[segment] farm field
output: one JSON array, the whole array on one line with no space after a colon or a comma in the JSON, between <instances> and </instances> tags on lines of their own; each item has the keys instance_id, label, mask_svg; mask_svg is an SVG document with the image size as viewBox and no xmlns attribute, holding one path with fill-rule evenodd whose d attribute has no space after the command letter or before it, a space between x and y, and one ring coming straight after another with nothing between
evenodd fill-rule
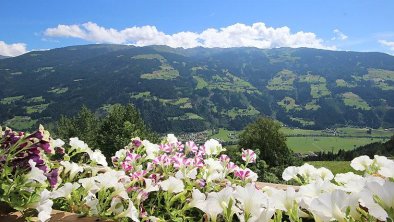
<instances>
[{"instance_id":1,"label":"farm field","mask_svg":"<svg viewBox=\"0 0 394 222\"><path fill-rule=\"evenodd\" d=\"M394 133L394 129L373 129L369 135L367 128L356 128L348 127L338 128L335 130L335 134L330 130L310 130L295 128L282 127L281 130L287 137L287 144L289 148L298 153L302 153L324 151L338 151L339 149L350 150L360 146L375 142L386 142ZM233 131L221 128L217 132L209 135L209 138L214 138L224 142L231 142L232 144L236 143L240 131Z\"/></svg>"},{"instance_id":2,"label":"farm field","mask_svg":"<svg viewBox=\"0 0 394 222\"><path fill-rule=\"evenodd\" d=\"M350 165L350 161L311 161L307 163L309 163L317 168L323 167L327 168L332 171L332 172L334 175L340 173L352 172L356 174L360 174L360 172L359 171L355 171Z\"/></svg>"},{"instance_id":3,"label":"farm field","mask_svg":"<svg viewBox=\"0 0 394 222\"><path fill-rule=\"evenodd\" d=\"M295 152L302 153L324 151L332 151L337 152L339 149L350 150L360 146L375 142L384 142L388 139L374 138L366 138L344 137L313 137L302 136L298 137L287 137L287 146Z\"/></svg>"}]
</instances>

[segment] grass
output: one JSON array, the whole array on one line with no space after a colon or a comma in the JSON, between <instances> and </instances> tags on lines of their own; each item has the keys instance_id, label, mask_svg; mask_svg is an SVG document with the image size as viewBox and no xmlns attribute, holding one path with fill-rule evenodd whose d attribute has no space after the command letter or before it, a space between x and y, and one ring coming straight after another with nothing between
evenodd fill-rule
<instances>
[{"instance_id":1,"label":"grass","mask_svg":"<svg viewBox=\"0 0 394 222\"><path fill-rule=\"evenodd\" d=\"M218 89L220 90L233 92L240 93L257 94L261 95L261 92L258 90L252 85L246 81L242 79L237 77L226 70L222 70L222 71L224 75L225 76L215 75L211 77L211 81L209 82L207 87L210 89Z\"/></svg>"},{"instance_id":2,"label":"grass","mask_svg":"<svg viewBox=\"0 0 394 222\"><path fill-rule=\"evenodd\" d=\"M144 55L139 55L131 57L131 59L157 59L161 61L162 62L166 61L166 59L162 56L158 54L142 54Z\"/></svg>"},{"instance_id":3,"label":"grass","mask_svg":"<svg viewBox=\"0 0 394 222\"><path fill-rule=\"evenodd\" d=\"M291 117L290 119L292 120L300 123L304 126L310 126L315 124L315 122L313 121L301 118L299 118Z\"/></svg>"},{"instance_id":4,"label":"grass","mask_svg":"<svg viewBox=\"0 0 394 222\"><path fill-rule=\"evenodd\" d=\"M294 99L290 97L288 97L286 96L285 98L278 102L276 103L287 111L294 110L302 110L302 108L298 105L296 104Z\"/></svg>"},{"instance_id":5,"label":"grass","mask_svg":"<svg viewBox=\"0 0 394 222\"><path fill-rule=\"evenodd\" d=\"M53 88L50 90L48 90L48 92L58 94L62 94L68 91L69 88L67 87L64 87L60 88Z\"/></svg>"},{"instance_id":6,"label":"grass","mask_svg":"<svg viewBox=\"0 0 394 222\"><path fill-rule=\"evenodd\" d=\"M246 109L232 108L231 110L227 110L222 112L223 115L227 115L228 116L232 119L234 119L238 116L253 116L258 115L261 113L252 106L250 106Z\"/></svg>"},{"instance_id":7,"label":"grass","mask_svg":"<svg viewBox=\"0 0 394 222\"><path fill-rule=\"evenodd\" d=\"M371 137L369 136L376 137L386 137L388 138L394 135L394 129L386 129L388 130L380 129L373 129L371 130L371 134L367 134L368 130L367 128L356 128L348 127L344 127L342 128L337 128L337 132L338 131L340 135L349 136L358 136Z\"/></svg>"},{"instance_id":8,"label":"grass","mask_svg":"<svg viewBox=\"0 0 394 222\"><path fill-rule=\"evenodd\" d=\"M316 99L330 95L331 93L327 88L325 83L322 83L318 84L312 84L311 87L311 95L313 99Z\"/></svg>"},{"instance_id":9,"label":"grass","mask_svg":"<svg viewBox=\"0 0 394 222\"><path fill-rule=\"evenodd\" d=\"M197 85L196 85L195 89L202 89L208 87L208 83L201 77L197 76L193 76L193 78L197 81Z\"/></svg>"},{"instance_id":10,"label":"grass","mask_svg":"<svg viewBox=\"0 0 394 222\"><path fill-rule=\"evenodd\" d=\"M20 96L7 97L0 100L0 104L4 105L13 103L20 100L25 96L22 95Z\"/></svg>"},{"instance_id":11,"label":"grass","mask_svg":"<svg viewBox=\"0 0 394 222\"><path fill-rule=\"evenodd\" d=\"M337 79L336 81L336 85L337 87L348 88L352 88L357 86L357 84L353 83L349 83L342 79Z\"/></svg>"},{"instance_id":12,"label":"grass","mask_svg":"<svg viewBox=\"0 0 394 222\"><path fill-rule=\"evenodd\" d=\"M35 72L41 72L46 71L51 72L55 72L54 68L52 67L41 67L34 71Z\"/></svg>"},{"instance_id":13,"label":"grass","mask_svg":"<svg viewBox=\"0 0 394 222\"><path fill-rule=\"evenodd\" d=\"M270 90L285 90L287 91L292 90L294 89L293 84L296 78L296 76L292 71L284 69L276 74L274 78L271 79L268 83L267 88Z\"/></svg>"},{"instance_id":14,"label":"grass","mask_svg":"<svg viewBox=\"0 0 394 222\"><path fill-rule=\"evenodd\" d=\"M40 113L46 109L49 105L49 103L47 104L41 104L30 106L25 107L26 111L27 114L38 113Z\"/></svg>"},{"instance_id":15,"label":"grass","mask_svg":"<svg viewBox=\"0 0 394 222\"><path fill-rule=\"evenodd\" d=\"M131 96L131 98L138 99L146 97L149 97L150 96L150 92L148 91L144 92L140 92L137 94Z\"/></svg>"},{"instance_id":16,"label":"grass","mask_svg":"<svg viewBox=\"0 0 394 222\"><path fill-rule=\"evenodd\" d=\"M321 136L317 137L307 136L297 136L295 137L287 137L287 144L289 148L296 152L302 153L324 151L332 151L337 152L339 149L350 150L360 146L375 142L383 142L388 139L372 138L367 138L345 137L327 137Z\"/></svg>"},{"instance_id":17,"label":"grass","mask_svg":"<svg viewBox=\"0 0 394 222\"><path fill-rule=\"evenodd\" d=\"M217 132L216 133L211 135L210 138L220 139L218 140L222 141L233 141L237 139L238 137L239 131L233 131L222 128L219 128Z\"/></svg>"},{"instance_id":18,"label":"grass","mask_svg":"<svg viewBox=\"0 0 394 222\"><path fill-rule=\"evenodd\" d=\"M351 92L347 92L342 94L342 98L345 105L348 106L352 107L356 109L369 110L371 110L371 108L368 104L367 102L366 102L360 97L358 95Z\"/></svg>"},{"instance_id":19,"label":"grass","mask_svg":"<svg viewBox=\"0 0 394 222\"><path fill-rule=\"evenodd\" d=\"M307 110L318 110L320 107L320 105L316 104L317 102L317 100L312 100L312 101L304 105L306 106L304 108Z\"/></svg>"},{"instance_id":20,"label":"grass","mask_svg":"<svg viewBox=\"0 0 394 222\"><path fill-rule=\"evenodd\" d=\"M146 79L150 80L154 79L169 80L177 78L179 76L179 72L176 70L171 66L167 64L164 64L159 67L162 69L152 72L154 73L150 73L142 74L141 77L142 79Z\"/></svg>"},{"instance_id":21,"label":"grass","mask_svg":"<svg viewBox=\"0 0 394 222\"><path fill-rule=\"evenodd\" d=\"M204 120L204 118L194 113L185 113L184 115L177 117L170 117L167 119L172 120Z\"/></svg>"},{"instance_id":22,"label":"grass","mask_svg":"<svg viewBox=\"0 0 394 222\"><path fill-rule=\"evenodd\" d=\"M301 82L305 82L313 84L317 84L324 83L324 84L326 83L326 79L323 77L318 75L306 74L308 75L303 75L299 77L299 81Z\"/></svg>"},{"instance_id":23,"label":"grass","mask_svg":"<svg viewBox=\"0 0 394 222\"><path fill-rule=\"evenodd\" d=\"M321 135L322 133L321 131L311 130L302 129L296 128L291 128L283 127L279 130L287 136L292 135L306 135L304 136L313 135Z\"/></svg>"},{"instance_id":24,"label":"grass","mask_svg":"<svg viewBox=\"0 0 394 222\"><path fill-rule=\"evenodd\" d=\"M5 125L6 126L11 128L15 130L24 130L32 128L37 122L37 120L34 120L27 116L16 116L13 118L8 120L4 123Z\"/></svg>"},{"instance_id":25,"label":"grass","mask_svg":"<svg viewBox=\"0 0 394 222\"><path fill-rule=\"evenodd\" d=\"M394 71L385 70L381 69L368 69L368 74L364 75L362 78L367 81L373 81L375 86L383 90L394 90L394 87L392 83L388 83L388 81L394 81Z\"/></svg>"},{"instance_id":26,"label":"grass","mask_svg":"<svg viewBox=\"0 0 394 222\"><path fill-rule=\"evenodd\" d=\"M37 97L34 97L27 99L27 102L30 103L40 103L45 102L45 99L41 96Z\"/></svg>"},{"instance_id":27,"label":"grass","mask_svg":"<svg viewBox=\"0 0 394 222\"><path fill-rule=\"evenodd\" d=\"M359 171L355 171L350 165L350 161L309 161L311 162L307 162L317 168L323 167L327 168L332 171L333 174L335 175L339 173L343 173L352 172L358 174L361 172Z\"/></svg>"}]
</instances>

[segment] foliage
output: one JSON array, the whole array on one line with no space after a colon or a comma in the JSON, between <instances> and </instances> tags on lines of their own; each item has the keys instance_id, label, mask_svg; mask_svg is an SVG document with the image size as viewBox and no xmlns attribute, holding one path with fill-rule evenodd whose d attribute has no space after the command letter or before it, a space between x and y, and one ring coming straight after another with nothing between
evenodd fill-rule
<instances>
[{"instance_id":1,"label":"foliage","mask_svg":"<svg viewBox=\"0 0 394 222\"><path fill-rule=\"evenodd\" d=\"M286 138L284 134L280 130L280 125L272 119L263 117L258 119L253 123L247 125L243 131L239 136L239 141L238 143L239 149L247 147L253 150L257 153L260 162L258 163L256 169L264 179L264 173L265 169L270 168L270 170L268 171L280 173L286 166L293 165L298 163L294 156L293 152L287 147L286 142Z\"/></svg>"},{"instance_id":2,"label":"foliage","mask_svg":"<svg viewBox=\"0 0 394 222\"><path fill-rule=\"evenodd\" d=\"M220 154L225 150L218 141L211 139L200 146L191 141L182 144L171 133L158 144L136 138L132 138L130 143L111 158L113 167L109 167L100 150L93 150L85 143L77 138L71 138L67 144L61 140L54 140L42 126L34 134L26 134L8 129L1 133L0 146L1 168L0 181L0 200L12 208L23 213L27 221L47 221L51 216L52 208L77 213L81 215L91 215L117 221L189 221L228 222L232 221L259 222L288 220L294 222L305 220L326 221L385 221L394 219L394 206L392 201L394 192L394 162L383 156L375 155L373 159L363 155L353 159L350 164L353 169L364 173L364 176L348 173L334 175L331 171L323 167L317 168L307 164L287 167L282 174L282 178L287 181L294 181L300 184L297 190L292 187L282 190L271 187L257 187L257 174L248 168L258 160L258 154L249 149L243 149L239 156L243 160L238 166L226 155Z\"/></svg>"},{"instance_id":3,"label":"foliage","mask_svg":"<svg viewBox=\"0 0 394 222\"><path fill-rule=\"evenodd\" d=\"M306 127L310 129L322 129L348 125L377 128L382 127L387 128L394 127L394 96L393 83L394 57L386 54L331 51L301 48L294 49L288 48L262 50L253 48L209 49L187 49L151 46L143 47L134 47L122 45L96 45L75 46L39 52L31 52L17 57L0 60L0 121L3 125L14 126L5 122L17 116L27 116L41 123L53 124L60 119L61 115L70 116L76 115L80 106L85 105L95 112L99 111L105 104L134 104L140 112L146 124L159 133L176 132L195 132L214 128L241 129L261 115L274 117L286 125L294 127ZM173 117L186 116L188 112L196 114L203 119L177 119ZM34 130L38 124L23 124L24 130ZM346 95L351 91L357 97Z\"/></svg>"},{"instance_id":4,"label":"foliage","mask_svg":"<svg viewBox=\"0 0 394 222\"><path fill-rule=\"evenodd\" d=\"M135 137L138 135L144 138L149 139L152 141L157 141L158 136L149 129L141 118L137 109L131 105L122 106L118 104L110 107L107 113L102 116L96 115L85 106L83 106L77 115L69 118L64 116L60 119L57 125L56 135L63 139L66 138L77 137L85 141L92 146L101 149L106 157L110 157L121 147L126 146L129 142L130 138ZM112 138L112 140L108 140L108 138Z\"/></svg>"},{"instance_id":5,"label":"foliage","mask_svg":"<svg viewBox=\"0 0 394 222\"><path fill-rule=\"evenodd\" d=\"M306 160L331 160L329 161L336 160L340 160L349 161L359 156L366 155L372 158L375 155L382 155L392 157L394 156L394 136L392 136L391 139L383 143L381 142L375 142L358 147L354 149L349 150L345 150L341 149L337 152L329 151L316 152L316 156L311 156L304 159Z\"/></svg>"}]
</instances>

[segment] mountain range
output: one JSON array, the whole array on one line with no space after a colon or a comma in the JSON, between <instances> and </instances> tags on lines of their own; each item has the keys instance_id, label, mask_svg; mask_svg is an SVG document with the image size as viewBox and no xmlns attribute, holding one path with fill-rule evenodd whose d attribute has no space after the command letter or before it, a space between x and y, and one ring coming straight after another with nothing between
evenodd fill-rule
<instances>
[{"instance_id":1,"label":"mountain range","mask_svg":"<svg viewBox=\"0 0 394 222\"><path fill-rule=\"evenodd\" d=\"M139 109L144 120L157 132L191 132L220 127L239 130L259 116L270 116L290 126L314 129L319 129L350 125L375 128L382 127L394 127L394 57L384 53L335 51L306 48L279 48L269 49L247 48L196 48L188 49L159 46L138 47L125 45L97 44L93 45L73 46L45 51L34 51L15 57L0 60L0 123L18 129L29 129L40 123L52 124L63 115L75 115L83 104L100 115L112 105L118 103L132 103Z\"/></svg>"}]
</instances>

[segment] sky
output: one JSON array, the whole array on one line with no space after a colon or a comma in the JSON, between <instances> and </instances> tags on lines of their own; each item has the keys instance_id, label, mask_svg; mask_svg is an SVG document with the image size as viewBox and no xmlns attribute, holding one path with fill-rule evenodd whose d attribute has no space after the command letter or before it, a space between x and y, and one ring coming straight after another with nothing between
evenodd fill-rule
<instances>
[{"instance_id":1,"label":"sky","mask_svg":"<svg viewBox=\"0 0 394 222\"><path fill-rule=\"evenodd\" d=\"M138 46L153 45L164 45L187 48L198 47L251 47L266 48L289 47L306 47L336 50L394 53L394 0L332 0L328 1L318 0L274 0L270 1L258 0L147 0L136 1L128 0L0 0L0 55L15 56L31 51L44 50L74 45L102 43L129 44Z\"/></svg>"}]
</instances>

